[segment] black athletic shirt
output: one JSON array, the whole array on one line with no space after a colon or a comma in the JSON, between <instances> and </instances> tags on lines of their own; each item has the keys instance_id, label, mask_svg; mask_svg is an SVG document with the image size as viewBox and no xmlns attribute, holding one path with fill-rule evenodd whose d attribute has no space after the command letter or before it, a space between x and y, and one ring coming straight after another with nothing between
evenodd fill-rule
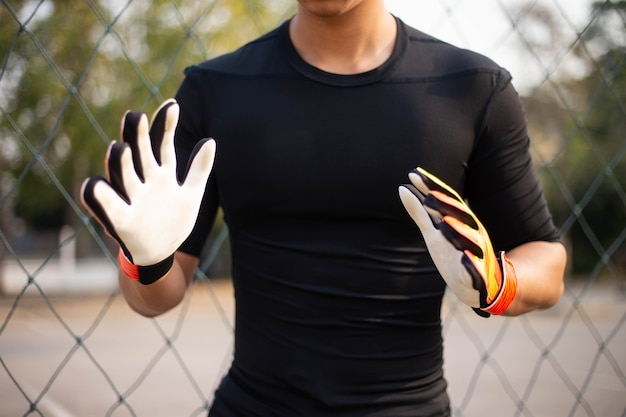
<instances>
[{"instance_id":1,"label":"black athletic shirt","mask_svg":"<svg viewBox=\"0 0 626 417\"><path fill-rule=\"evenodd\" d=\"M216 161L196 228L181 250L199 256L220 205L230 232L236 305L235 350L232 367L217 392L210 416L243 417L446 416L450 412L442 370L441 302L445 284L432 263L420 232L401 205L397 189L416 165L424 167L461 192L487 228L497 249L507 250L527 241L558 239L531 164L524 114L508 73L483 56L451 46L398 22L398 35L393 55L379 68L357 75L333 75L306 64L297 54L288 36L288 23L232 53L189 68L177 96L182 110L176 140L180 161L186 161L196 141L207 136L217 139Z\"/></svg>"}]
</instances>

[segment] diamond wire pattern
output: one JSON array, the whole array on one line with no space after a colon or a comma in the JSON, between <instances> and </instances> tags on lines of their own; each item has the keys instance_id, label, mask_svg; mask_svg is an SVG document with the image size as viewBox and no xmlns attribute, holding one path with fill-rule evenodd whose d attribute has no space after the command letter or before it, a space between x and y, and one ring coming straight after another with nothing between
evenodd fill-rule
<instances>
[{"instance_id":1,"label":"diamond wire pattern","mask_svg":"<svg viewBox=\"0 0 626 417\"><path fill-rule=\"evenodd\" d=\"M156 319L144 319L130 313L117 289L100 296L59 294L48 288L48 272L55 269L60 253L84 234L89 236L112 271L116 267L107 242L60 180L46 155L56 140L60 123L73 105L77 105L101 142L110 141L100 121L81 91L103 46L112 39L143 87L146 107L152 99L163 100L161 89L189 43L207 56L211 54L203 40L203 25L229 1L210 1L190 19L188 10L175 0L160 5L170 11L184 37L169 52L169 65L154 82L118 22L151 6L151 1L130 0L115 3L113 13L94 0L87 2L97 19L94 49L79 75L70 79L48 49L47 39L39 39L32 29L48 13L49 1L24 2L1 1L0 17L16 29L10 43L1 47L0 86L9 87L14 55L21 42L32 42L32 58L43 59L66 93L55 120L42 141L29 137L5 99L0 99L1 123L33 157L12 184L0 183L0 212L6 217L23 180L36 169L43 172L78 219L78 228L37 261L21 259L7 230L0 228L4 258L14 263L19 287L1 300L0 351L0 380L13 405L0 405L0 415L87 415L154 415L205 415L214 391L232 356L232 295L227 281L208 279L205 271L211 267L228 235L222 227L205 257L189 295L176 310ZM610 245L602 244L583 213L604 182L608 182L626 211L626 195L615 168L624 164L626 140L622 139L615 152L604 156L584 120L607 92L614 98L616 107L626 116L623 98L613 84L624 64L624 55L612 71L604 71L584 37L603 9L598 8L582 26L575 24L567 1L508 2L495 0L482 7L500 10L500 18L509 23L506 30L489 40L493 53L504 50L510 41L521 45L531 73L540 74L527 95L531 97L542 89L551 90L572 121L570 130L562 133L561 150L549 156L537 150L539 168L556 182L571 213L560 226L564 233L579 224L599 257L594 269L582 280L568 282L564 297L554 309L517 318L479 320L447 294L443 318L446 364L455 416L494 415L489 403L498 396L498 415L525 416L563 415L572 416L626 416L626 356L626 310L623 272L612 262L612 255L625 245L626 229ZM575 135L583 135L592 155L603 167L580 200L576 200L564 184L568 183L553 161L566 150ZM598 65L602 81L584 108L577 107L559 83L559 75L577 52ZM467 37L466 14L476 4L471 1L439 1L439 15L431 21L452 26L461 45ZM527 21L541 16L545 7L554 10L565 45L555 50L539 44ZM254 1L240 1L258 34L266 30ZM117 330L122 322L131 335ZM546 414L550 403L555 403L551 414ZM68 402L66 390L74 392ZM26 348L28 355L17 355Z\"/></svg>"}]
</instances>

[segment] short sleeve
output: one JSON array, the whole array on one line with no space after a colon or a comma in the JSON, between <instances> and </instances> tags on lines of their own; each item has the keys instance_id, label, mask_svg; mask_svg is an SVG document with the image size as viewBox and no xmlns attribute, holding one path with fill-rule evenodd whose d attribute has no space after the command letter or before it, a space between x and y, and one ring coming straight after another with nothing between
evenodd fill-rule
<instances>
[{"instance_id":1,"label":"short sleeve","mask_svg":"<svg viewBox=\"0 0 626 417\"><path fill-rule=\"evenodd\" d=\"M189 159L197 143L203 138L210 137L209 133L210 127L206 125L206 110L202 103L202 96L199 81L188 74L177 92L176 99L180 107L180 115L175 138L178 172L179 179L183 179L187 170ZM199 257L206 242L215 219L219 204L215 171L215 166L208 182L194 228L190 235L178 250L194 256ZM187 213L180 213L181 216L190 215Z\"/></svg>"},{"instance_id":2,"label":"short sleeve","mask_svg":"<svg viewBox=\"0 0 626 417\"><path fill-rule=\"evenodd\" d=\"M542 188L533 166L530 151L530 139L527 132L527 121L520 97L512 85L508 73L503 70L496 79L493 92L485 109L475 148L468 164L464 193L472 209L487 229L497 250L509 250L516 246L531 241L559 241L559 235L553 223Z\"/></svg>"}]
</instances>

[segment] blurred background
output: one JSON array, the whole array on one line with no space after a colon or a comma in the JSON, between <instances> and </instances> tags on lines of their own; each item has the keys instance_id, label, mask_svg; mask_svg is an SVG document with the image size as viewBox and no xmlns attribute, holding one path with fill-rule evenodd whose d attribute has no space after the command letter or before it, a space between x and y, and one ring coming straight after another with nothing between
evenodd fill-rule
<instances>
[{"instance_id":1,"label":"blurred background","mask_svg":"<svg viewBox=\"0 0 626 417\"><path fill-rule=\"evenodd\" d=\"M79 203L78 191L84 177L103 173L103 156L110 141L118 138L121 114L128 109L155 110L159 103L175 94L186 66L234 49L269 30L294 14L295 0L212 0L197 2L174 0L90 0L69 2L49 0L0 0L0 416L173 416L205 415L220 377L228 367L232 350L232 294L227 230L220 218L210 238L191 293L179 308L156 319L143 319L129 310L116 288L115 246ZM455 416L626 416L626 1L558 0L387 0L388 9L409 24L453 44L485 54L510 71L526 107L532 141L532 152L549 204L570 255L565 296L555 308L519 318L482 320L446 295L443 318L447 373Z\"/></svg>"}]
</instances>

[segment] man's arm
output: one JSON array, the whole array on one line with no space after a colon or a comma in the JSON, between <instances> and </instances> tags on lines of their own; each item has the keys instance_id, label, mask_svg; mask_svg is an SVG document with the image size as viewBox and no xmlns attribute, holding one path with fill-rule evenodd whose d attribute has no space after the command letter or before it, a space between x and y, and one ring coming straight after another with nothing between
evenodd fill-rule
<instances>
[{"instance_id":1,"label":"man's arm","mask_svg":"<svg viewBox=\"0 0 626 417\"><path fill-rule=\"evenodd\" d=\"M178 305L182 300L188 287L192 281L194 273L197 267L199 262L198 258L182 252L176 252L172 267L167 274L152 284L148 285L144 285L137 281L128 277L120 269L118 278L120 288L124 297L128 304L133 310L142 315L148 317L153 317L166 312Z\"/></svg>"},{"instance_id":2,"label":"man's arm","mask_svg":"<svg viewBox=\"0 0 626 417\"><path fill-rule=\"evenodd\" d=\"M90 177L85 180L81 189L81 198L84 205L105 230L120 246L118 257L120 269L118 279L122 292L132 309L146 316L158 315L178 305L184 296L198 264L198 258L176 251L190 234L197 219L207 182L212 169L215 152L215 142L210 139L203 139L197 143L190 156L182 183L178 180L174 137L179 115L179 107L175 100L169 99L160 106L150 124L146 115L140 112L127 112L122 119L121 142L112 142L105 156L106 177Z\"/></svg>"},{"instance_id":3,"label":"man's arm","mask_svg":"<svg viewBox=\"0 0 626 417\"><path fill-rule=\"evenodd\" d=\"M484 316L506 314L511 316L554 305L563 293L563 278L566 262L566 253L561 243L546 241L533 241L525 243L505 253L494 249L487 230L458 193L437 177L419 167L408 174L411 183L399 187L400 197L407 211L421 231L432 259L447 284L460 300L474 309L477 314Z\"/></svg>"},{"instance_id":4,"label":"man's arm","mask_svg":"<svg viewBox=\"0 0 626 417\"><path fill-rule=\"evenodd\" d=\"M562 295L564 288L564 276L567 258L564 246L559 242L541 242L530 242L519 246L507 252L508 259L513 264L517 279L517 293L511 305L503 314L509 316L515 316L539 309L549 308L556 304Z\"/></svg>"}]
</instances>

